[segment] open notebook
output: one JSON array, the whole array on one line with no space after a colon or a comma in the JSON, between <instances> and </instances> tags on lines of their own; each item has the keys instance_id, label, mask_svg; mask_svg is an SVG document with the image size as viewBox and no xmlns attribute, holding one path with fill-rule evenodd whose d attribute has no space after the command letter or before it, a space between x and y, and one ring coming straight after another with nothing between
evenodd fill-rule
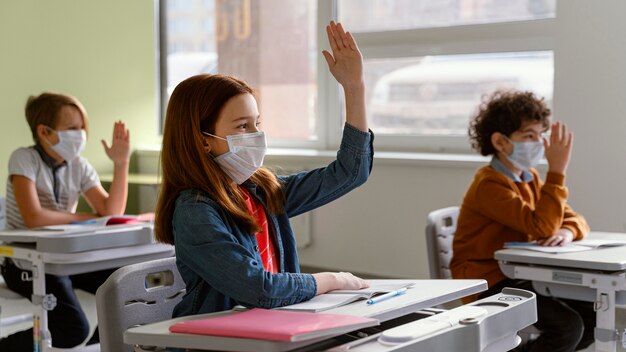
<instances>
[{"instance_id":1,"label":"open notebook","mask_svg":"<svg viewBox=\"0 0 626 352\"><path fill-rule=\"evenodd\" d=\"M83 221L72 222L68 224L50 225L33 228L36 230L61 231L81 230L87 227L94 228L116 225L144 223L150 223L154 221L154 213L144 213L146 214L134 215L114 215L101 217Z\"/></svg>"},{"instance_id":2,"label":"open notebook","mask_svg":"<svg viewBox=\"0 0 626 352\"><path fill-rule=\"evenodd\" d=\"M340 307L359 300L367 300L376 296L404 288L408 288L414 284L414 282L382 280L368 280L370 287L359 290L336 290L313 297L311 300L288 306L277 308L276 309L297 311L318 312Z\"/></svg>"},{"instance_id":3,"label":"open notebook","mask_svg":"<svg viewBox=\"0 0 626 352\"><path fill-rule=\"evenodd\" d=\"M305 312L296 312L260 309L256 308L251 310L210 318L181 321L170 326L169 330L174 333L182 333L241 338L246 338L279 341L304 341L320 337L334 336L367 327L379 325L378 319L347 315L331 314L317 314Z\"/></svg>"},{"instance_id":4,"label":"open notebook","mask_svg":"<svg viewBox=\"0 0 626 352\"><path fill-rule=\"evenodd\" d=\"M505 242L504 248L517 249L522 249L542 252L547 253L564 253L584 251L595 249L615 247L618 246L626 246L626 240L623 241L617 240L587 239L576 241L560 246L543 246L539 245L535 242Z\"/></svg>"}]
</instances>

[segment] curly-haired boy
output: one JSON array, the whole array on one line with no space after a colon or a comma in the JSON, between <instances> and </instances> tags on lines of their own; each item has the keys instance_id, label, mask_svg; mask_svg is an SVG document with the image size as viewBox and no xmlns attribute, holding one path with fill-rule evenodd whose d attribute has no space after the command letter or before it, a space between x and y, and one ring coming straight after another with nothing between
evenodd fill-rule
<instances>
[{"instance_id":1,"label":"curly-haired boy","mask_svg":"<svg viewBox=\"0 0 626 352\"><path fill-rule=\"evenodd\" d=\"M487 279L490 288L478 297L483 298L500 292L504 287L514 287L534 291L530 281L509 279L501 272L494 257L494 252L510 241L533 241L546 246L558 246L584 237L589 231L589 226L583 217L573 211L567 203L568 191L565 185L565 176L572 148L573 135L562 122L550 123L550 112L544 101L530 92L499 91L484 102L470 124L469 131L472 146L484 156L493 155L490 164L479 169L463 200L454 239L451 269L454 279ZM534 325L543 332L535 341L524 348L529 351L572 351L585 348L594 341L595 314L591 303L537 295L538 322ZM544 155L548 162L548 170L545 182L541 181L535 168ZM550 136L545 138L541 135L551 128Z\"/></svg>"}]
</instances>

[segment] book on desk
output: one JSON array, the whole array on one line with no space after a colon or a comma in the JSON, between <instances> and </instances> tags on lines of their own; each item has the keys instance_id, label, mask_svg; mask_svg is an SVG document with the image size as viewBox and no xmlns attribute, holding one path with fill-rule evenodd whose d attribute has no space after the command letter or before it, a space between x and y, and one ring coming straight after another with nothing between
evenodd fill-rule
<instances>
[{"instance_id":1,"label":"book on desk","mask_svg":"<svg viewBox=\"0 0 626 352\"><path fill-rule=\"evenodd\" d=\"M626 241L599 239L583 239L585 240L574 241L561 246L543 246L538 244L534 241L530 242L504 242L504 248L513 249L521 249L549 253L566 253L584 251L621 246L626 246Z\"/></svg>"},{"instance_id":2,"label":"book on desk","mask_svg":"<svg viewBox=\"0 0 626 352\"><path fill-rule=\"evenodd\" d=\"M318 295L307 301L296 304L278 308L280 310L285 310L311 312L319 312L343 306L359 300L368 300L376 296L412 286L413 282L399 281L379 280L368 280L370 287L358 290L335 290L324 294Z\"/></svg>"},{"instance_id":3,"label":"book on desk","mask_svg":"<svg viewBox=\"0 0 626 352\"><path fill-rule=\"evenodd\" d=\"M100 217L82 221L77 221L66 224L48 225L33 228L33 230L48 231L65 231L82 230L90 228L100 228L109 226L134 224L149 223L153 223L154 219L154 213L143 213L145 214L133 215L112 215Z\"/></svg>"},{"instance_id":4,"label":"book on desk","mask_svg":"<svg viewBox=\"0 0 626 352\"><path fill-rule=\"evenodd\" d=\"M298 342L328 336L334 336L367 327L379 325L379 321L375 319L350 315L330 314L315 314L317 313L273 310L255 308L250 310L209 318L181 321L174 324L169 327L170 332L227 337L246 338L262 340Z\"/></svg>"}]
</instances>

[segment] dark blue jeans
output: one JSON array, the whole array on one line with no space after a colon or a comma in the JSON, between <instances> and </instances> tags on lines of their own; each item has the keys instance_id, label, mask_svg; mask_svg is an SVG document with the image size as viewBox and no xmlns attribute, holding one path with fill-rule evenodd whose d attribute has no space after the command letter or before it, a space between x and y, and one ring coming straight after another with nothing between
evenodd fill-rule
<instances>
[{"instance_id":1,"label":"dark blue jeans","mask_svg":"<svg viewBox=\"0 0 626 352\"><path fill-rule=\"evenodd\" d=\"M59 348L72 348L82 343L89 335L89 323L74 292L75 288L94 294L99 287L115 269L111 269L90 273L66 276L45 275L46 293L55 295L57 302L56 307L48 313L48 327L51 334L53 346ZM22 281L22 272L26 271L30 277L30 271L23 270L14 265L12 261L7 259L1 269L2 274L7 286L12 290L31 300L33 290L32 281ZM29 352L33 350L33 328L18 332L0 340L0 351ZM98 336L94 336L97 342Z\"/></svg>"},{"instance_id":2,"label":"dark blue jeans","mask_svg":"<svg viewBox=\"0 0 626 352\"><path fill-rule=\"evenodd\" d=\"M542 332L539 337L526 346L515 349L532 352L571 352L584 349L594 342L594 331L596 324L596 316L592 302L587 302L549 297L537 294L537 305L538 321L533 325ZM484 298L501 292L504 287L517 288L537 293L533 289L531 281L521 280L505 279L481 293L480 298Z\"/></svg>"}]
</instances>

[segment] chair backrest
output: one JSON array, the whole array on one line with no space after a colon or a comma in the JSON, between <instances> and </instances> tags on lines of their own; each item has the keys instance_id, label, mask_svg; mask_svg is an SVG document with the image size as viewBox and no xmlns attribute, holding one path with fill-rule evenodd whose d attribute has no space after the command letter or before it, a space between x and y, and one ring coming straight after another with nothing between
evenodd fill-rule
<instances>
[{"instance_id":1,"label":"chair backrest","mask_svg":"<svg viewBox=\"0 0 626 352\"><path fill-rule=\"evenodd\" d=\"M459 209L458 205L433 211L428 214L426 230L426 237L430 275L431 279L448 279L452 278L449 266L452 257L452 245L455 231L456 231Z\"/></svg>"},{"instance_id":2,"label":"chair backrest","mask_svg":"<svg viewBox=\"0 0 626 352\"><path fill-rule=\"evenodd\" d=\"M0 230L4 230L6 227L6 198L0 197Z\"/></svg>"},{"instance_id":3,"label":"chair backrest","mask_svg":"<svg viewBox=\"0 0 626 352\"><path fill-rule=\"evenodd\" d=\"M96 293L96 300L101 352L133 352L133 346L124 344L123 339L124 331L131 327L170 319L174 306L181 300L185 290L185 286L176 266L175 257L172 257L125 266L115 271L98 289Z\"/></svg>"}]
</instances>

